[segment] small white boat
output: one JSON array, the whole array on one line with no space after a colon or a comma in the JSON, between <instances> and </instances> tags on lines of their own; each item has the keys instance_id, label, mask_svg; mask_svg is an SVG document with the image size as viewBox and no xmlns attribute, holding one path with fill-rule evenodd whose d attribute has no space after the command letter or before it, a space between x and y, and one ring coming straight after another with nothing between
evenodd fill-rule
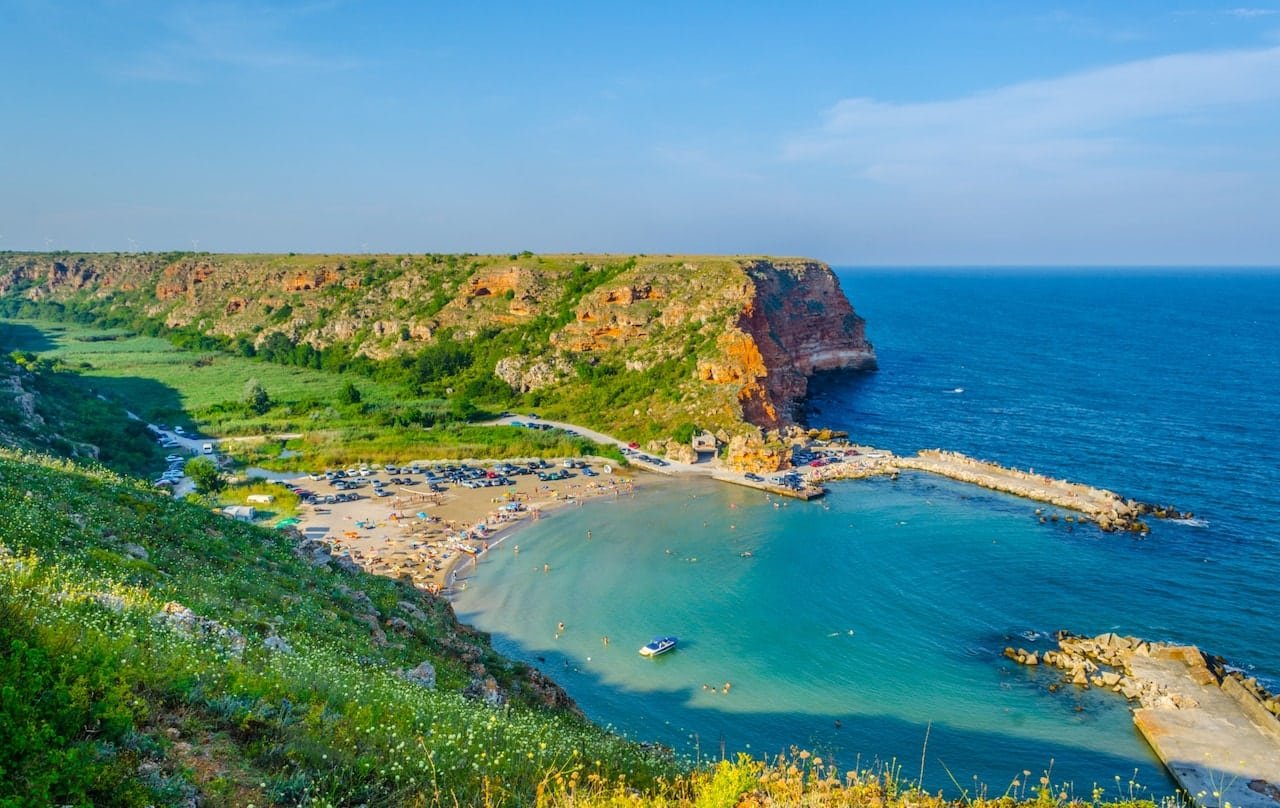
<instances>
[{"instance_id":1,"label":"small white boat","mask_svg":"<svg viewBox=\"0 0 1280 808\"><path fill-rule=\"evenodd\" d=\"M639 653L643 656L650 657L655 657L675 648L678 641L676 637L672 636L656 637L649 643L639 649Z\"/></svg>"}]
</instances>

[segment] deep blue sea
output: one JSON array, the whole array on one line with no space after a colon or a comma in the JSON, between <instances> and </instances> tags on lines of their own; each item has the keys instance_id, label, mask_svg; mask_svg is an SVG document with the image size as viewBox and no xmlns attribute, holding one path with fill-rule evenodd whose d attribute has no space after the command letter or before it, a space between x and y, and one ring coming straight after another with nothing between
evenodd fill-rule
<instances>
[{"instance_id":1,"label":"deep blue sea","mask_svg":"<svg viewBox=\"0 0 1280 808\"><path fill-rule=\"evenodd\" d=\"M592 718L638 739L659 741L702 759L740 750L769 755L797 746L822 754L843 768L894 765L927 785L954 793L980 782L997 794L1026 769L1087 796L1093 784L1127 794L1132 780L1159 797L1174 787L1134 728L1120 696L1068 687L1051 694L1052 671L1021 669L999 656L1005 645L1044 646L1053 630L1114 631L1196 644L1280 686L1280 274L1219 271L955 272L848 269L838 273L880 356L878 373L826 376L814 384L809 423L847 429L856 440L901 452L938 446L1192 510L1193 523L1156 522L1146 538L1102 534L1093 527L1038 523L1033 503L926 476L837 483L823 502L773 502L757 492L708 482L658 481L636 497L557 512L490 553L455 603L462 619L492 633L498 649L550 672ZM658 632L679 635L680 649L656 660L642 659L635 650Z\"/></svg>"}]
</instances>

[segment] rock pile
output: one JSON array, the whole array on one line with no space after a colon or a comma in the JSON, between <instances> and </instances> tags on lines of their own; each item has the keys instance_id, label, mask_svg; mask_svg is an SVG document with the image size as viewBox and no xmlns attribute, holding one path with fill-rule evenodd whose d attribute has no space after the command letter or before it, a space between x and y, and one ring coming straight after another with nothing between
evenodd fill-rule
<instances>
[{"instance_id":1,"label":"rock pile","mask_svg":"<svg viewBox=\"0 0 1280 808\"><path fill-rule=\"evenodd\" d=\"M1094 638L1080 637L1064 632L1058 632L1059 650L1047 650L1040 653L1009 647L1004 650L1005 656L1020 664L1031 666L1042 665L1056 667L1064 672L1063 681L1084 688L1093 687L1109 689L1146 706L1153 706L1164 694L1155 685L1133 678L1128 671L1126 661L1130 655L1150 656L1153 645L1137 638L1107 633Z\"/></svg>"},{"instance_id":2,"label":"rock pile","mask_svg":"<svg viewBox=\"0 0 1280 808\"><path fill-rule=\"evenodd\" d=\"M1094 687L1112 690L1147 708L1184 709L1198 706L1192 698L1182 694L1170 693L1162 685L1134 676L1131 661L1134 657L1161 657L1182 659L1192 678L1199 683L1221 685L1226 689L1240 687L1271 715L1280 717L1280 698L1270 693L1254 679L1228 667L1221 658L1207 656L1193 646L1183 646L1160 642L1149 642L1136 637L1105 633L1092 638L1061 631L1056 635L1059 649L1039 652L1007 647L1003 654L1017 663L1030 666L1043 665L1055 667L1064 672L1063 681L1083 688Z\"/></svg>"},{"instance_id":3,"label":"rock pile","mask_svg":"<svg viewBox=\"0 0 1280 808\"><path fill-rule=\"evenodd\" d=\"M243 654L247 644L245 637L237 630L223 625L217 621L198 615L189 608L179 603L171 601L164 604L161 610L152 617L155 622L187 636L211 639L233 657L240 658Z\"/></svg>"}]
</instances>

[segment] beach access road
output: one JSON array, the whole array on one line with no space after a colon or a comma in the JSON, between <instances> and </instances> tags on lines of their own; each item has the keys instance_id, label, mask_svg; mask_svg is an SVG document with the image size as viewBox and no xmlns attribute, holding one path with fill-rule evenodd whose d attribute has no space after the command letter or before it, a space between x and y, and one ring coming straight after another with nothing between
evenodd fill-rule
<instances>
[{"instance_id":1,"label":"beach access road","mask_svg":"<svg viewBox=\"0 0 1280 808\"><path fill-rule=\"evenodd\" d=\"M545 424L562 430L574 432L599 444L624 448L629 447L629 443L613 436L575 424L536 417L512 415L500 418L489 423L508 425L515 423L526 424ZM628 462L644 469L668 475L693 474L709 476L718 470L713 460L702 463L683 463L663 458L667 465L663 466L641 460L636 455L629 455Z\"/></svg>"}]
</instances>

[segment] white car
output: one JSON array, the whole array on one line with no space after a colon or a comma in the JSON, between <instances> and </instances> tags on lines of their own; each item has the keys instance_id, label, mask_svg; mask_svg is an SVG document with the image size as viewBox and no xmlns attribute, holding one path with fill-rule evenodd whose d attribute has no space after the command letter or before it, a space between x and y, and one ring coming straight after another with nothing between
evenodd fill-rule
<instances>
[{"instance_id":1,"label":"white car","mask_svg":"<svg viewBox=\"0 0 1280 808\"><path fill-rule=\"evenodd\" d=\"M185 434L185 429L181 426L175 426L173 431L177 434L181 435Z\"/></svg>"},{"instance_id":2,"label":"white car","mask_svg":"<svg viewBox=\"0 0 1280 808\"><path fill-rule=\"evenodd\" d=\"M172 454L167 456L166 456L165 460L170 463L177 462L183 460L183 456Z\"/></svg>"}]
</instances>

